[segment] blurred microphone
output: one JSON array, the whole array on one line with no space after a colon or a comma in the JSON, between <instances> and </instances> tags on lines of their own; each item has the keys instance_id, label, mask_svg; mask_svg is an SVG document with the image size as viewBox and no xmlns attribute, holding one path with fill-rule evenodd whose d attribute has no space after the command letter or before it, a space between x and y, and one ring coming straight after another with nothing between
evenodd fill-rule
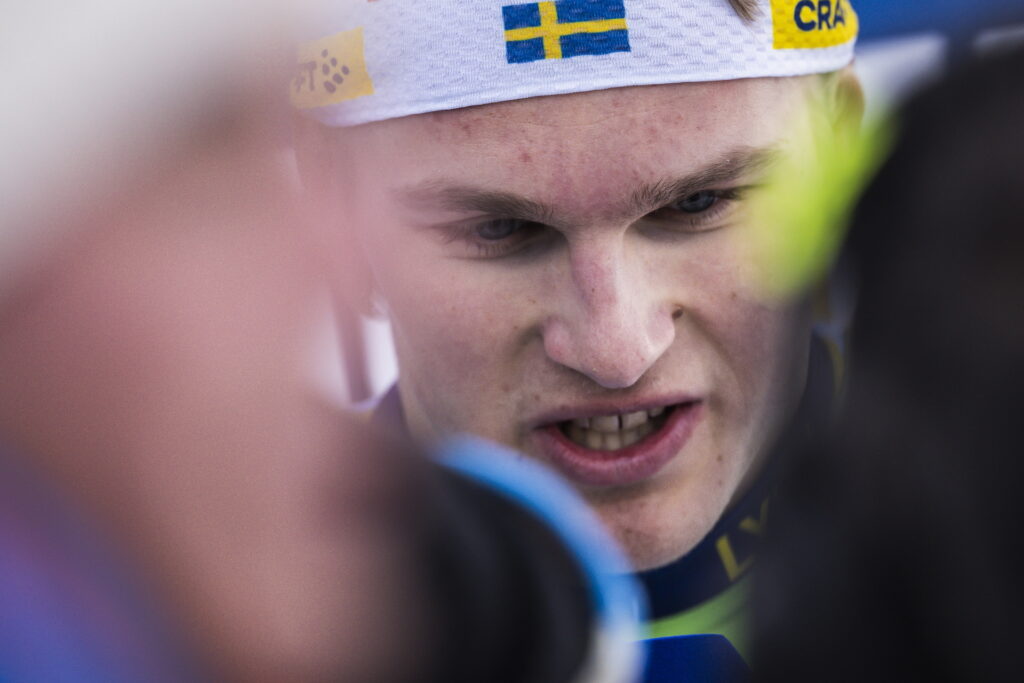
<instances>
[{"instance_id":1,"label":"blurred microphone","mask_svg":"<svg viewBox=\"0 0 1024 683\"><path fill-rule=\"evenodd\" d=\"M489 442L463 437L443 444L430 468L420 503L425 516L422 531L423 560L419 572L427 603L427 625L436 636L428 669L415 676L416 681L519 683L625 683L639 680L643 661L640 626L645 611L641 594L624 558L591 511L570 488L543 467Z\"/></svg>"}]
</instances>

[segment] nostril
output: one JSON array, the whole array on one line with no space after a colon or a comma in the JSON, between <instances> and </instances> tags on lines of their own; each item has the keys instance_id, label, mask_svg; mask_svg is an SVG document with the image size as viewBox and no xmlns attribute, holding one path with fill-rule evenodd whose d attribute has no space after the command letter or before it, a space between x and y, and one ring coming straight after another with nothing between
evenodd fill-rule
<instances>
[{"instance_id":1,"label":"nostril","mask_svg":"<svg viewBox=\"0 0 1024 683\"><path fill-rule=\"evenodd\" d=\"M677 330L671 319L665 320L665 305L651 307L648 311L621 309L599 311L600 315L581 315L571 318L553 316L542 323L541 330L544 352L549 360L583 374L604 388L624 388L634 385L658 360L671 345Z\"/></svg>"},{"instance_id":2,"label":"nostril","mask_svg":"<svg viewBox=\"0 0 1024 683\"><path fill-rule=\"evenodd\" d=\"M683 310L680 308L677 309L672 312L672 319L675 320L681 318L683 314Z\"/></svg>"}]
</instances>

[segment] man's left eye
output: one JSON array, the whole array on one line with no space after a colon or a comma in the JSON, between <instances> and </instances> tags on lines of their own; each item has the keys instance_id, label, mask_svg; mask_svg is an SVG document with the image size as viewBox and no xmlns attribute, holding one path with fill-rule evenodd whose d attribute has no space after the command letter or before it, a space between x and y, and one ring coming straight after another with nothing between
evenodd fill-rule
<instances>
[{"instance_id":1,"label":"man's left eye","mask_svg":"<svg viewBox=\"0 0 1024 683\"><path fill-rule=\"evenodd\" d=\"M704 212L712 207L719 200L719 193L710 190L706 190L691 194L675 203L671 208L687 213L695 214Z\"/></svg>"},{"instance_id":2,"label":"man's left eye","mask_svg":"<svg viewBox=\"0 0 1024 683\"><path fill-rule=\"evenodd\" d=\"M533 225L524 221L513 219L494 219L480 225L475 230L477 237L486 241L498 241L507 239L514 236L523 231L529 229Z\"/></svg>"},{"instance_id":3,"label":"man's left eye","mask_svg":"<svg viewBox=\"0 0 1024 683\"><path fill-rule=\"evenodd\" d=\"M674 233L696 233L709 231L723 226L725 221L736 207L737 202L748 188L743 186L733 188L701 190L685 196L663 207L648 214L645 218L653 224L662 226Z\"/></svg>"}]
</instances>

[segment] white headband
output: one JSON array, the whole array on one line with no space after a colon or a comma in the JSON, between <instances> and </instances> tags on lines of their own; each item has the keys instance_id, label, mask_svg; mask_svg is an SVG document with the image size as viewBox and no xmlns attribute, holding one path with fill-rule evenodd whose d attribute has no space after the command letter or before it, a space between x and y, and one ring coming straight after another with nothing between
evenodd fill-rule
<instances>
[{"instance_id":1,"label":"white headband","mask_svg":"<svg viewBox=\"0 0 1024 683\"><path fill-rule=\"evenodd\" d=\"M758 0L753 21L743 21L726 0L557 0L551 3L510 0L323 0L325 8L298 53L298 70L290 86L293 104L327 125L347 126L415 114L524 98L628 86L821 73L840 69L851 61L859 22L849 0Z\"/></svg>"}]
</instances>

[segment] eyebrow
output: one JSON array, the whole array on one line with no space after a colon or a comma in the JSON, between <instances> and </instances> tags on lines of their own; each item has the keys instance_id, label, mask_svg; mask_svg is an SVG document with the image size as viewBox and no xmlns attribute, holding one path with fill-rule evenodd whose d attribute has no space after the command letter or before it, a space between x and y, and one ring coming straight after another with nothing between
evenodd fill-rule
<instances>
[{"instance_id":1,"label":"eyebrow","mask_svg":"<svg viewBox=\"0 0 1024 683\"><path fill-rule=\"evenodd\" d=\"M632 193L630 207L636 215L648 213L703 190L720 189L715 186L733 182L743 177L753 174L761 174L781 156L780 150L773 147L756 148L752 147L741 147L733 150L728 154L693 173L680 178L670 179L642 186Z\"/></svg>"},{"instance_id":2,"label":"eyebrow","mask_svg":"<svg viewBox=\"0 0 1024 683\"><path fill-rule=\"evenodd\" d=\"M400 202L413 207L429 205L457 212L477 212L488 215L506 217L533 222L547 224L555 221L555 212L552 206L534 201L517 194L500 191L494 191L463 185L450 185L440 181L429 181L400 191Z\"/></svg>"},{"instance_id":3,"label":"eyebrow","mask_svg":"<svg viewBox=\"0 0 1024 683\"><path fill-rule=\"evenodd\" d=\"M623 211L630 217L649 213L702 190L714 189L718 185L731 182L753 173L762 172L781 155L775 147L739 147L731 150L720 158L686 176L666 179L643 185L632 192ZM413 208L431 206L457 212L472 212L551 225L557 224L557 208L517 194L431 180L420 184L398 190L399 201Z\"/></svg>"}]
</instances>

